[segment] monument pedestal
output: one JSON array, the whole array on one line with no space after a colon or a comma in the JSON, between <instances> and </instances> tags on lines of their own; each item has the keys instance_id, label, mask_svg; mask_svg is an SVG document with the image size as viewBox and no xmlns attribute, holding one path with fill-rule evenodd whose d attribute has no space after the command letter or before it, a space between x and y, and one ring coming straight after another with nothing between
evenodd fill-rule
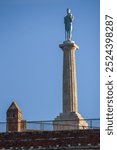
<instances>
[{"instance_id":1,"label":"monument pedestal","mask_svg":"<svg viewBox=\"0 0 117 150\"><path fill-rule=\"evenodd\" d=\"M53 123L54 130L71 130L84 129L88 129L88 125L87 123L79 113L74 112L70 112L68 113L62 113L58 116L56 117Z\"/></svg>"}]
</instances>

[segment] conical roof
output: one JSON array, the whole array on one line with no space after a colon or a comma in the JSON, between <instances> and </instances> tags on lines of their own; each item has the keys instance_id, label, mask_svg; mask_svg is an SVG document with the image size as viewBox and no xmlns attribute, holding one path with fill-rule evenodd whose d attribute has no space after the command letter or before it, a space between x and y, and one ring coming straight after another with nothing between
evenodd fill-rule
<instances>
[{"instance_id":1,"label":"conical roof","mask_svg":"<svg viewBox=\"0 0 117 150\"><path fill-rule=\"evenodd\" d=\"M21 112L21 110L15 101L13 101L7 111L11 110L15 110L13 109L17 110Z\"/></svg>"}]
</instances>

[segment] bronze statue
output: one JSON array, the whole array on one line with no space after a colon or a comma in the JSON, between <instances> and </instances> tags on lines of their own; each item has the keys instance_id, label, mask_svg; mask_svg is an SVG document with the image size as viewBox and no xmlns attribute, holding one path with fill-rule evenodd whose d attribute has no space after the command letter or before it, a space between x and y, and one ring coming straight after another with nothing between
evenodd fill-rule
<instances>
[{"instance_id":1,"label":"bronze statue","mask_svg":"<svg viewBox=\"0 0 117 150\"><path fill-rule=\"evenodd\" d=\"M70 9L68 7L67 11L67 15L64 17L65 31L65 40L67 41L71 41L72 35L72 23L74 19L74 16L72 14Z\"/></svg>"}]
</instances>

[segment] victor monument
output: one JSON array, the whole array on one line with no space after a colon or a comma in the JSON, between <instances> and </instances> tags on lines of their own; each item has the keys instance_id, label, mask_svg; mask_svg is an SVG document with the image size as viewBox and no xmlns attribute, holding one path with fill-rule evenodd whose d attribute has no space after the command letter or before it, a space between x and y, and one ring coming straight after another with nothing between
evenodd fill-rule
<instances>
[{"instance_id":1,"label":"victor monument","mask_svg":"<svg viewBox=\"0 0 117 150\"><path fill-rule=\"evenodd\" d=\"M83 118L78 111L78 104L77 87L77 83L76 68L76 64L75 53L78 48L79 50L79 48L72 39L72 23L74 19L70 9L67 9L67 14L64 18L65 28L65 40L62 45L61 43L59 46L62 50L63 52L63 87L62 91L63 95L63 111L60 115L56 117L53 123L55 131L56 130L66 130L77 129L88 128L88 124L86 122Z\"/></svg>"}]
</instances>

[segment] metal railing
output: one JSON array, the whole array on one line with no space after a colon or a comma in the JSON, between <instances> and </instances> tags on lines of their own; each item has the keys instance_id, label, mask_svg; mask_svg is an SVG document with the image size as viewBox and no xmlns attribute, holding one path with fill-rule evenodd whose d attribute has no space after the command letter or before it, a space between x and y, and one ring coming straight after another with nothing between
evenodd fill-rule
<instances>
[{"instance_id":1,"label":"metal railing","mask_svg":"<svg viewBox=\"0 0 117 150\"><path fill-rule=\"evenodd\" d=\"M3 132L11 131L12 132L14 130L21 132L26 131L50 131L59 130L61 128L61 130L78 129L100 129L100 119L98 118L99 119L95 118L97 119L89 119L79 120L79 122L81 122L85 120L85 122L86 122L88 126L82 126L84 125L80 126L78 123L78 121L74 120L60 120L52 121L54 120L44 121L30 121L14 122L0 122L0 133ZM56 128L59 127L60 127L60 128Z\"/></svg>"}]
</instances>

